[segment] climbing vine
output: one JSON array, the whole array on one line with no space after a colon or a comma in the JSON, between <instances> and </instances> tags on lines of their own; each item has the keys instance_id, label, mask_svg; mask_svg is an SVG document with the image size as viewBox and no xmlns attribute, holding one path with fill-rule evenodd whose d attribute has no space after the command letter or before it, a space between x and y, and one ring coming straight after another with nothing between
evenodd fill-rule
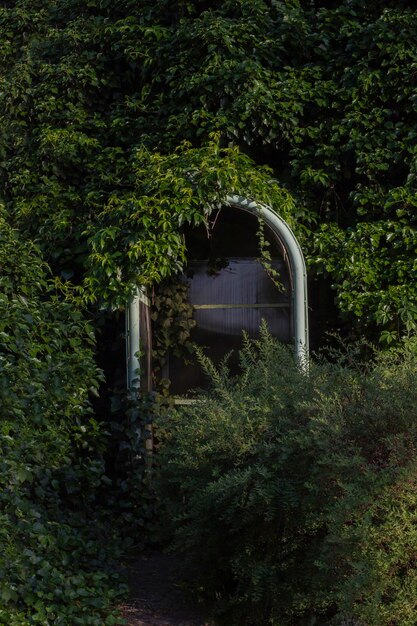
<instances>
[{"instance_id":1,"label":"climbing vine","mask_svg":"<svg viewBox=\"0 0 417 626\"><path fill-rule=\"evenodd\" d=\"M363 332L396 339L417 321L415 250L416 166L415 51L417 43L416 9L402 0L285 1L248 0L219 2L155 0L110 2L70 0L65 2L17 0L0 6L0 188L11 220L28 237L37 239L56 274L80 287L85 298L119 306L127 298L137 280L151 284L181 270L185 254L178 232L184 222L196 223L218 207L225 192L237 192L268 203L295 223L303 239L311 271L326 277L334 293L327 296L351 324L356 321ZM269 186L286 187L297 201L291 206Z\"/></svg>"},{"instance_id":2,"label":"climbing vine","mask_svg":"<svg viewBox=\"0 0 417 626\"><path fill-rule=\"evenodd\" d=\"M260 257L260 261L264 269L276 287L280 291L284 291L284 286L281 279L281 274L277 269L273 267L272 260L272 256L269 248L271 245L265 236L265 224L262 218L258 217L258 226L257 235Z\"/></svg>"},{"instance_id":3,"label":"climbing vine","mask_svg":"<svg viewBox=\"0 0 417 626\"><path fill-rule=\"evenodd\" d=\"M186 359L194 353L194 346L190 338L191 332L196 323L193 317L193 308L188 299L188 285L184 277L178 276L167 280L160 284L155 292L152 305L153 335L153 344L152 348L153 366L159 388L168 390L170 381L163 377L163 370L169 352L178 357Z\"/></svg>"}]
</instances>

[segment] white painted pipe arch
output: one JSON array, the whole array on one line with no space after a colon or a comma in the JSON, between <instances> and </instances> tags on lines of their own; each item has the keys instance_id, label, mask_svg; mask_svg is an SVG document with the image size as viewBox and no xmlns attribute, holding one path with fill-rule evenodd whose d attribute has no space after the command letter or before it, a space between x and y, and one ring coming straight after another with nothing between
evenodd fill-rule
<instances>
[{"instance_id":1,"label":"white painted pipe arch","mask_svg":"<svg viewBox=\"0 0 417 626\"><path fill-rule=\"evenodd\" d=\"M288 257L292 288L291 308L295 356L301 367L306 370L308 366L308 350L309 346L308 327L308 304L306 268L303 253L297 240L289 226L271 207L237 195L227 195L226 204L260 217L282 243ZM128 307L126 321L127 383L128 389L140 388L140 377L138 352L140 347L140 303L147 297L139 286Z\"/></svg>"},{"instance_id":2,"label":"white painted pipe arch","mask_svg":"<svg viewBox=\"0 0 417 626\"><path fill-rule=\"evenodd\" d=\"M291 307L294 337L294 347L296 359L304 370L308 368L309 335L308 328L308 306L307 275L304 257L300 246L290 227L271 207L237 195L228 195L226 201L229 205L259 216L280 240L288 256L290 273L292 278L292 298Z\"/></svg>"}]
</instances>

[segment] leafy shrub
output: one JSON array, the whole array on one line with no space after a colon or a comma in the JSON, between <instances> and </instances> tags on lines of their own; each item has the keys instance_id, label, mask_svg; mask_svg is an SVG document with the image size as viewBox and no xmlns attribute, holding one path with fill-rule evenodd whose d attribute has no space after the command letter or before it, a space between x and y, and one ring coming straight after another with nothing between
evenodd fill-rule
<instances>
[{"instance_id":1,"label":"leafy shrub","mask_svg":"<svg viewBox=\"0 0 417 626\"><path fill-rule=\"evenodd\" d=\"M155 497L152 478L153 472L153 454L147 447L147 442L151 437L151 426L157 406L153 393L145 394L135 391L127 393L119 389L112 397L113 412L104 416L103 426L108 434L107 446L105 455L106 467L106 476L110 481L105 486L103 514L117 519L118 534L125 539L123 549L127 547L129 552L139 552L145 549L155 548L159 544L158 523L160 504Z\"/></svg>"},{"instance_id":2,"label":"leafy shrub","mask_svg":"<svg viewBox=\"0 0 417 626\"><path fill-rule=\"evenodd\" d=\"M231 379L225 366L218 372L206 358L201 359L212 380L212 391L199 395L195 403L172 412L161 421L162 443L159 483L160 496L168 502L165 520L170 518L175 547L196 564L196 583L215 605L220 622L229 625L305 626L348 623L363 626L412 626L415 622L417 583L415 566L417 534L416 482L417 406L417 341L409 339L401 348L388 354L376 354L368 365L360 365L354 350L312 363L308 375L298 370L290 350L271 339L264 327L260 341L246 340L240 355L242 373Z\"/></svg>"},{"instance_id":3,"label":"leafy shrub","mask_svg":"<svg viewBox=\"0 0 417 626\"><path fill-rule=\"evenodd\" d=\"M101 453L104 441L89 405L89 394L95 392L100 376L93 359L94 338L91 329L79 311L61 298L48 278L47 271L33 245L22 243L0 214L0 571L0 623L15 626L31 624L53 625L99 625L116 623L116 616L109 614L109 606L120 590L120 583L104 564L112 557L110 537L104 530L99 518L95 493L105 477Z\"/></svg>"}]
</instances>

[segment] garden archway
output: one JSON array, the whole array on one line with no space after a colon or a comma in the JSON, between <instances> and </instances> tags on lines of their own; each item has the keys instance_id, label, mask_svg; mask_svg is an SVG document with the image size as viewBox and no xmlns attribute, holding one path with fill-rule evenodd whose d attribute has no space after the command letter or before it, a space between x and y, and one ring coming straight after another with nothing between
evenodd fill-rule
<instances>
[{"instance_id":1,"label":"garden archway","mask_svg":"<svg viewBox=\"0 0 417 626\"><path fill-rule=\"evenodd\" d=\"M300 245L288 224L269 206L238 195L228 195L225 202L225 206L232 207L256 216L261 219L279 241L284 251L284 259L288 267L290 278L290 303L295 357L302 368L306 369L307 365L309 341L308 334L308 309L307 276L304 258ZM138 353L143 341L147 341L146 335L149 335L149 313L147 297L143 289L138 287L137 292L130 302L127 313L126 336L127 358L127 385L129 389L139 388L143 377L149 377L149 371L141 372L141 365ZM142 370L148 366L142 366Z\"/></svg>"}]
</instances>

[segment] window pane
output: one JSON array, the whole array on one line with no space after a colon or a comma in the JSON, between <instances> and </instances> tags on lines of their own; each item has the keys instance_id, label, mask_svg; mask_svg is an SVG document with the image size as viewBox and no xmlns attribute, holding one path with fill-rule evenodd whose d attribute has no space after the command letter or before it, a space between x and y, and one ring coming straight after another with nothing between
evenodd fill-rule
<instances>
[{"instance_id":1,"label":"window pane","mask_svg":"<svg viewBox=\"0 0 417 626\"><path fill-rule=\"evenodd\" d=\"M191 334L191 341L202 347L205 352L217 365L230 350L234 352L228 363L233 374L239 370L237 352L242 344L242 334L244 330L252 337L257 337L262 319L266 321L271 333L285 343L291 340L292 334L290 308L290 280L288 268L282 257L282 245L271 231L266 230L265 235L273 260L270 265L278 272L281 285L279 289L258 259L260 254L257 233L259 226L257 218L249 213L225 207L214 217L210 228L200 227L185 232L189 255L186 276L189 286L189 302L195 307L194 314L196 325ZM185 393L189 390L206 386L206 382L200 368L190 356L188 363L170 353L164 375L171 379L171 393L177 395Z\"/></svg>"}]
</instances>

